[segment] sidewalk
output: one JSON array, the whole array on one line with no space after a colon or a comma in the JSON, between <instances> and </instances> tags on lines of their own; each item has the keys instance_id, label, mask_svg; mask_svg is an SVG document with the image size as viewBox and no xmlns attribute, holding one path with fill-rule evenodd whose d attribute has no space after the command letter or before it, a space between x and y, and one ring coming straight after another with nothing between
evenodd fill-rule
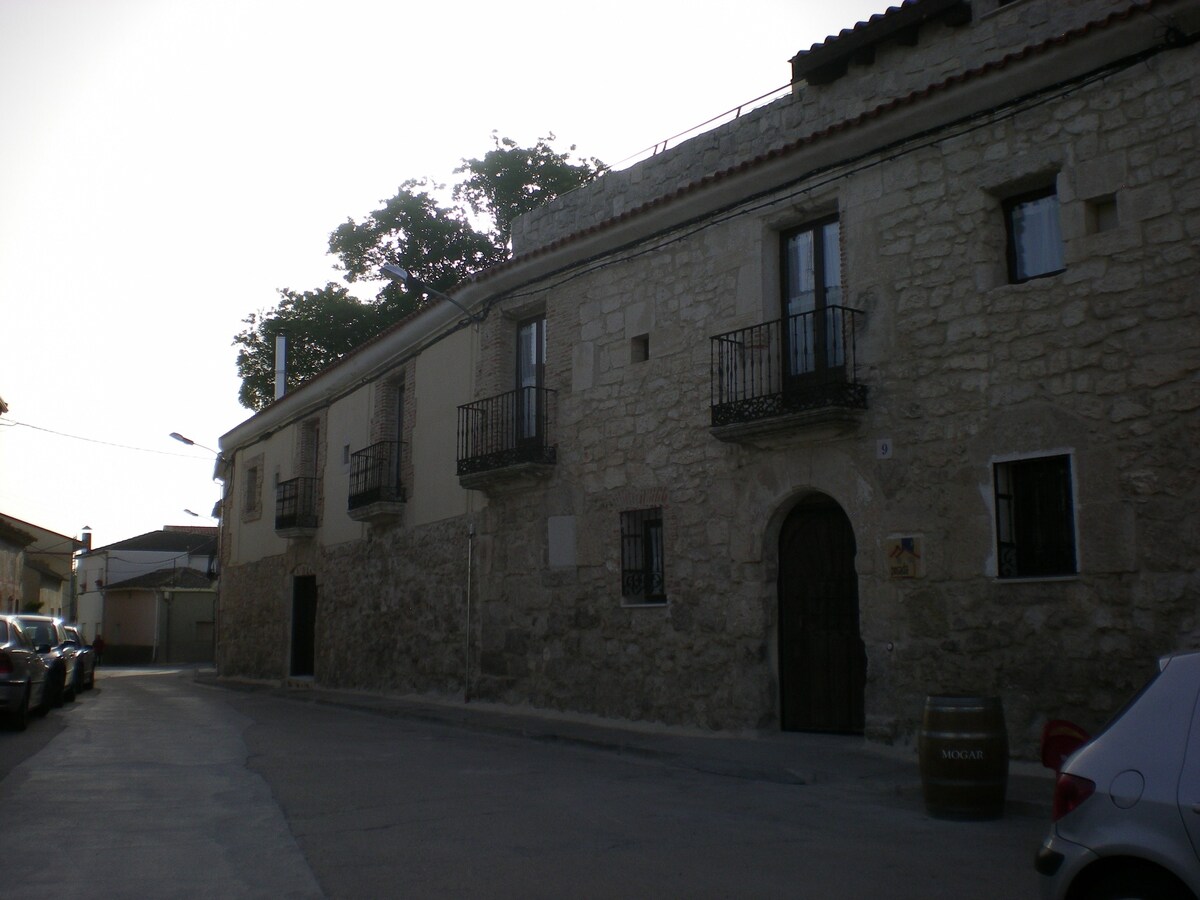
<instances>
[{"instance_id":1,"label":"sidewalk","mask_svg":"<svg viewBox=\"0 0 1200 900\"><path fill-rule=\"evenodd\" d=\"M422 696L401 696L321 688L301 679L287 683L220 678L213 669L198 669L194 676L197 683L233 690L256 692L297 701L332 705L372 713L526 739L577 745L655 760L666 764L729 777L786 784L837 784L891 798L903 804L922 805L920 772L915 750L868 743L862 737L785 732L719 733L681 727L603 719L599 717L484 702ZM1042 818L1049 822L1054 774L1034 762L1010 761L1006 814Z\"/></svg>"}]
</instances>

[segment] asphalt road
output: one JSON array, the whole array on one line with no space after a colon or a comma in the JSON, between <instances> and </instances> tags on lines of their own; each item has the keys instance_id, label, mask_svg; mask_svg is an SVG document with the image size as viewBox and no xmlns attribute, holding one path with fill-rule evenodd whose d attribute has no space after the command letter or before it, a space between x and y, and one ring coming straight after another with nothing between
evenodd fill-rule
<instances>
[{"instance_id":1,"label":"asphalt road","mask_svg":"<svg viewBox=\"0 0 1200 900\"><path fill-rule=\"evenodd\" d=\"M880 796L847 783L785 784L704 772L651 758L499 735L254 693L196 685L184 675L102 672L96 691L32 724L25 734L0 733L0 896L178 897L815 898L1020 898L1037 896L1031 860L1046 826L1043 818L1015 815L991 822L952 823L931 818L908 797Z\"/></svg>"}]
</instances>

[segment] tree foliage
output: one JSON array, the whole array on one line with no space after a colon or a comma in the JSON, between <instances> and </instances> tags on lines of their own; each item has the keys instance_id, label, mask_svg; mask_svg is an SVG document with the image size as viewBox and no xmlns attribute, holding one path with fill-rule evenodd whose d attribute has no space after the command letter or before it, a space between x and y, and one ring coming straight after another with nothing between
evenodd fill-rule
<instances>
[{"instance_id":1,"label":"tree foliage","mask_svg":"<svg viewBox=\"0 0 1200 900\"><path fill-rule=\"evenodd\" d=\"M243 321L248 327L234 338L234 343L241 346L237 358L238 371L242 379L239 399L243 406L258 411L274 400L274 367L275 337L284 331L288 338L286 387L289 392L330 363L377 334L393 320L390 314L395 311L380 304L365 304L353 297L345 286L330 282L322 289L300 292L280 288L281 301L271 312L251 314ZM416 308L409 299L410 308Z\"/></svg>"},{"instance_id":2,"label":"tree foliage","mask_svg":"<svg viewBox=\"0 0 1200 900\"><path fill-rule=\"evenodd\" d=\"M348 282L378 280L380 267L385 263L394 263L419 274L424 281L438 290L447 291L466 276L505 259L506 254L491 232L475 230L461 208L440 206L428 189L443 190L443 186L410 180L401 185L396 195L360 222L349 219L331 234L329 242L330 252L337 256ZM395 301L400 287L390 282L375 298L381 302Z\"/></svg>"},{"instance_id":3,"label":"tree foliage","mask_svg":"<svg viewBox=\"0 0 1200 900\"><path fill-rule=\"evenodd\" d=\"M553 133L539 139L532 148L522 148L509 138L501 138L493 131L494 148L482 157L463 161L463 165L454 172L468 176L454 188L453 196L456 201L465 202L476 215L488 215L495 224L495 235L504 247L508 245L513 221L519 216L541 206L555 198L593 180L604 169L601 161L595 158L574 163L570 162L570 155L576 148L572 144L567 153L556 153L548 143L556 139Z\"/></svg>"},{"instance_id":4,"label":"tree foliage","mask_svg":"<svg viewBox=\"0 0 1200 900\"><path fill-rule=\"evenodd\" d=\"M464 159L454 174L466 176L453 188L449 206L438 202L446 187L422 178L403 182L395 195L361 220L348 219L331 233L328 245L348 283L379 281L380 266L390 262L410 270L439 292L448 292L464 278L508 258L512 223L516 217L598 177L604 165L596 158L573 162L569 152L557 153L550 145L552 133L527 149L492 132L494 148L479 158ZM234 337L241 386L238 400L248 408L259 411L274 400L274 337L282 331L288 334L287 390L293 389L354 348L422 306L426 300L386 281L370 301L358 301L345 286L331 282L322 288L300 292L285 288L279 290L281 299L274 309L253 313L242 321L247 327Z\"/></svg>"}]
</instances>

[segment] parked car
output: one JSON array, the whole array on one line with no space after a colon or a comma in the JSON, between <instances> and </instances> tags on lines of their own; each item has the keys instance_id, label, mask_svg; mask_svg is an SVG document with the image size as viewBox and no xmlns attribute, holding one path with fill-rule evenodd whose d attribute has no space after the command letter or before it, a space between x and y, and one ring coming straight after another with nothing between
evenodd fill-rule
<instances>
[{"instance_id":1,"label":"parked car","mask_svg":"<svg viewBox=\"0 0 1200 900\"><path fill-rule=\"evenodd\" d=\"M1100 733L1076 750L1062 763L1053 798L1053 825L1035 860L1044 899L1055 900L1138 898L1145 900L1195 900L1200 894L1200 651L1163 657L1157 673Z\"/></svg>"},{"instance_id":2,"label":"parked car","mask_svg":"<svg viewBox=\"0 0 1200 900\"><path fill-rule=\"evenodd\" d=\"M45 660L50 670L50 697L52 706L60 706L75 699L76 648L67 641L62 620L55 617L26 614L20 614L15 617L23 631L29 636L38 652Z\"/></svg>"},{"instance_id":3,"label":"parked car","mask_svg":"<svg viewBox=\"0 0 1200 900\"><path fill-rule=\"evenodd\" d=\"M19 731L25 729L31 712L36 711L44 712L48 706L49 667L15 619L8 616L0 616L0 710L6 717L11 727Z\"/></svg>"},{"instance_id":4,"label":"parked car","mask_svg":"<svg viewBox=\"0 0 1200 900\"><path fill-rule=\"evenodd\" d=\"M68 643L74 646L76 651L75 686L76 693L93 688L95 681L96 653L92 645L88 644L83 637L78 627L73 625L64 625L63 627Z\"/></svg>"}]
</instances>

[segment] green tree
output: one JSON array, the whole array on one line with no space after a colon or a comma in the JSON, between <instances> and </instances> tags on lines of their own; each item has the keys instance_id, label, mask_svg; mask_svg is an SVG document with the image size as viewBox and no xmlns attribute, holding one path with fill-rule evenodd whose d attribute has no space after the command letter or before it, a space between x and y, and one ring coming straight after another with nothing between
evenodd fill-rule
<instances>
[{"instance_id":1,"label":"green tree","mask_svg":"<svg viewBox=\"0 0 1200 900\"><path fill-rule=\"evenodd\" d=\"M243 320L248 327L234 338L234 343L241 346L237 358L238 372L242 379L238 400L247 408L260 410L274 400L274 361L275 337L285 331L288 337L286 387L290 391L329 364L376 334L388 324L389 310L382 304L365 304L353 297L345 286L330 282L322 289L300 292L280 288L281 301L270 313L256 312Z\"/></svg>"},{"instance_id":2,"label":"green tree","mask_svg":"<svg viewBox=\"0 0 1200 900\"><path fill-rule=\"evenodd\" d=\"M513 219L597 177L605 168L597 158L573 162L569 152L559 154L552 149L553 133L526 149L492 132L494 148L479 159L464 159L455 174L466 175L450 193L454 203L443 206L435 196L446 189L425 179L404 181L395 195L359 222L349 218L331 233L328 245L348 283L378 281L381 265L392 262L410 270L438 291L448 292L465 277L507 259ZM369 302L358 301L345 286L331 282L321 289L299 292L283 288L278 306L244 318L245 329L234 337L241 386L238 400L249 409L261 410L274 400L274 339L280 331L288 334L287 389L292 390L353 349L422 306L426 298L404 292L396 283L386 282Z\"/></svg>"},{"instance_id":3,"label":"green tree","mask_svg":"<svg viewBox=\"0 0 1200 900\"><path fill-rule=\"evenodd\" d=\"M494 235L501 245L507 247L513 221L519 216L543 205L553 199L593 180L604 168L603 163L595 157L572 164L569 154L577 148L572 144L567 153L556 153L548 143L556 139L553 133L539 139L532 148L521 148L510 138L501 138L493 131L494 148L482 157L463 161L463 165L454 172L468 176L454 188L453 196L456 201L466 202L475 215L488 215L495 224Z\"/></svg>"}]
</instances>

